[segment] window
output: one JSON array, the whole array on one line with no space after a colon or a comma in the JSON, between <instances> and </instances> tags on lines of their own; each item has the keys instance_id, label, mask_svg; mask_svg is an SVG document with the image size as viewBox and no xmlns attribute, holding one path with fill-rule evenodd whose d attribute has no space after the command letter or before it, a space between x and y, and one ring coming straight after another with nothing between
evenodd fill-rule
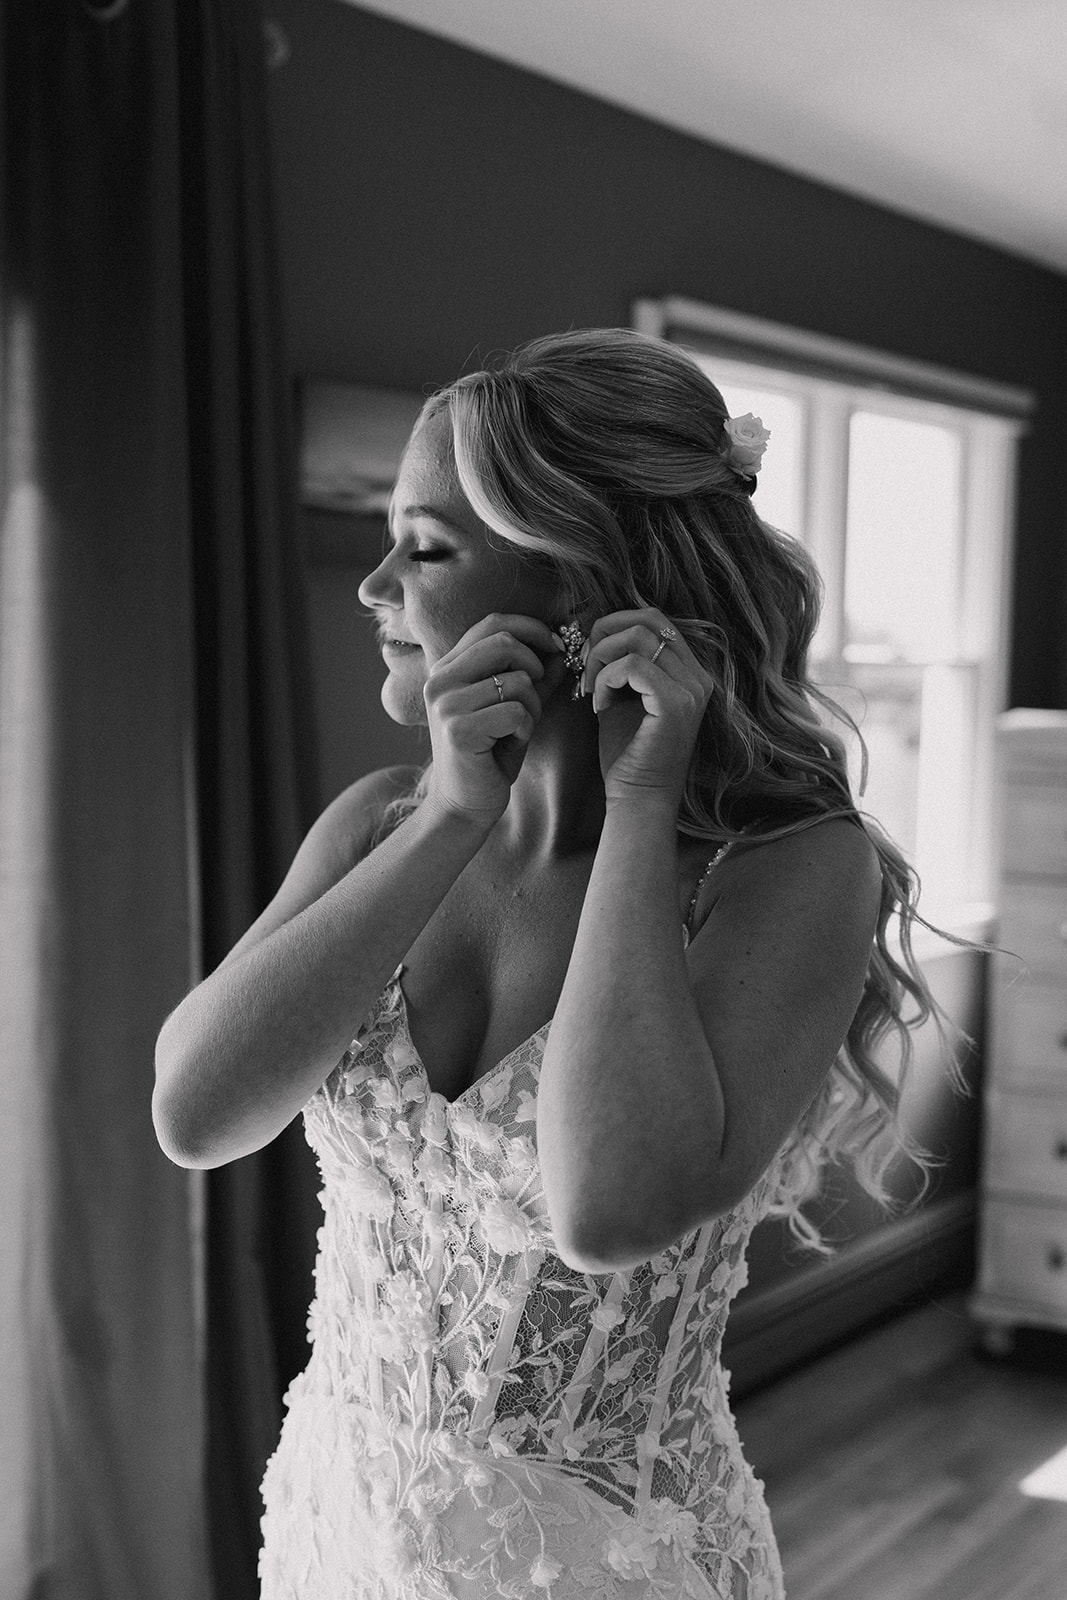
<instances>
[{"instance_id":1,"label":"window","mask_svg":"<svg viewBox=\"0 0 1067 1600\"><path fill-rule=\"evenodd\" d=\"M1006 698L1006 604L1016 441L1033 401L1026 393L685 301L638 302L635 326L685 345L718 385L732 415L755 412L772 433L754 502L763 519L807 543L825 583L824 611L810 661L813 678L859 725L869 756L868 780L859 804L883 824L921 874L923 915L955 932L982 932L990 917L995 867L993 841L993 723ZM861 758L858 742L850 738L854 791L859 793Z\"/></svg>"}]
</instances>

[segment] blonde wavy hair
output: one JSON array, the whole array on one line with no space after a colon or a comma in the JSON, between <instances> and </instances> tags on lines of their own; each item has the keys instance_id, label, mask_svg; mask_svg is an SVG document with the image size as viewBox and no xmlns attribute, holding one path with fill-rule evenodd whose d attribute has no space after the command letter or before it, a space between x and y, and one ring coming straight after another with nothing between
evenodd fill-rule
<instances>
[{"instance_id":1,"label":"blonde wavy hair","mask_svg":"<svg viewBox=\"0 0 1067 1600\"><path fill-rule=\"evenodd\" d=\"M947 1036L962 1037L937 1006L912 953L911 932L917 920L918 878L900 851L873 820L857 811L851 792L845 741L831 724L835 719L859 737L855 724L808 676L807 658L822 602L821 579L803 545L761 520L750 499L754 484L727 465L724 399L699 365L677 346L625 329L575 331L532 341L491 369L466 375L429 398L419 419L448 412L459 485L492 535L549 569L561 583L570 613L587 622L615 610L653 607L668 615L717 684L698 735L678 820L680 833L714 842L778 838L841 816L864 828L879 858L882 880L880 909L862 996L833 1070L786 1143L772 1209L809 1248L831 1253L803 1206L818 1196L827 1164L847 1162L862 1188L887 1209L895 1209L886 1176L902 1154L920 1168L924 1190L935 1160L912 1140L900 1121L900 1101L912 1060L914 1027L934 1018L954 1085L965 1088ZM394 826L425 796L429 766L412 792L392 804L382 830ZM875 1058L881 1043L896 1034L900 1069L892 1078ZM899 952L890 945L891 924L897 924Z\"/></svg>"}]
</instances>

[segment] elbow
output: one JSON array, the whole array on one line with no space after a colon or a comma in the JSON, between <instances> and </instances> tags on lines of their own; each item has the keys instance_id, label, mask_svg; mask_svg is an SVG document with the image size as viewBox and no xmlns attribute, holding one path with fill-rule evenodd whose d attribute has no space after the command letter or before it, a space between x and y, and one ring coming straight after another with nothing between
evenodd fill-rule
<instances>
[{"instance_id":1,"label":"elbow","mask_svg":"<svg viewBox=\"0 0 1067 1600\"><path fill-rule=\"evenodd\" d=\"M175 1166L189 1171L206 1170L214 1164L200 1160L195 1153L188 1151L171 1137L156 1124L157 1142L161 1151Z\"/></svg>"},{"instance_id":2,"label":"elbow","mask_svg":"<svg viewBox=\"0 0 1067 1600\"><path fill-rule=\"evenodd\" d=\"M218 1138L200 1138L190 1120L173 1114L157 1090L152 1099L152 1119L157 1141L162 1152L175 1165L187 1170L212 1170L251 1152L256 1146L231 1149L224 1148Z\"/></svg>"},{"instance_id":3,"label":"elbow","mask_svg":"<svg viewBox=\"0 0 1067 1600\"><path fill-rule=\"evenodd\" d=\"M664 1251L691 1231L690 1224L676 1204L630 1211L616 1209L605 1212L591 1206L553 1226L556 1252L565 1265L584 1275L602 1275L630 1270Z\"/></svg>"},{"instance_id":4,"label":"elbow","mask_svg":"<svg viewBox=\"0 0 1067 1600\"><path fill-rule=\"evenodd\" d=\"M732 1211L748 1193L748 1188L720 1181L702 1188L701 1194L682 1194L676 1191L633 1207L619 1205L608 1207L591 1204L553 1222L554 1249L564 1264L583 1274L598 1275L626 1271L644 1263L682 1241L709 1222Z\"/></svg>"},{"instance_id":5,"label":"elbow","mask_svg":"<svg viewBox=\"0 0 1067 1600\"><path fill-rule=\"evenodd\" d=\"M190 1170L204 1170L219 1163L205 1158L205 1154L191 1136L187 1121L175 1112L158 1078L152 1095L151 1110L152 1120L157 1142L164 1155L177 1166Z\"/></svg>"},{"instance_id":6,"label":"elbow","mask_svg":"<svg viewBox=\"0 0 1067 1600\"><path fill-rule=\"evenodd\" d=\"M621 1239L612 1241L561 1241L557 1243L556 1253L565 1266L584 1276L602 1276L631 1270L658 1253L656 1250L645 1250L637 1246L626 1247L628 1242Z\"/></svg>"},{"instance_id":7,"label":"elbow","mask_svg":"<svg viewBox=\"0 0 1067 1600\"><path fill-rule=\"evenodd\" d=\"M168 1031L170 1021L169 1017L158 1035L155 1050L155 1080L151 1100L151 1116L156 1139L163 1154L176 1165L190 1169L196 1165L185 1145L179 1119L174 1114L172 1106L173 1094L168 1088L175 1076L172 1049Z\"/></svg>"},{"instance_id":8,"label":"elbow","mask_svg":"<svg viewBox=\"0 0 1067 1600\"><path fill-rule=\"evenodd\" d=\"M229 1103L227 1097L210 1088L210 1074L203 1063L187 1063L179 1056L171 1057L157 1045L156 1080L151 1103L152 1122L159 1147L172 1163L187 1170L212 1170L260 1150L276 1136L286 1124L264 1113L261 1107Z\"/></svg>"},{"instance_id":9,"label":"elbow","mask_svg":"<svg viewBox=\"0 0 1067 1600\"><path fill-rule=\"evenodd\" d=\"M155 1056L155 1081L151 1102L152 1122L158 1144L164 1155L177 1166L190 1170L206 1170L222 1164L228 1158L217 1154L211 1147L211 1141L205 1136L204 1117L197 1116L190 1092L192 1073L165 1024L157 1042Z\"/></svg>"}]
</instances>

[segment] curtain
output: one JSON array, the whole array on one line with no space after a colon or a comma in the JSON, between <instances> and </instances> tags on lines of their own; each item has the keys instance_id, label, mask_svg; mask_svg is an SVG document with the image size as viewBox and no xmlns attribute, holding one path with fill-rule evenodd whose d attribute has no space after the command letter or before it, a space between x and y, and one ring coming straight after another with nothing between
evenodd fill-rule
<instances>
[{"instance_id":1,"label":"curtain","mask_svg":"<svg viewBox=\"0 0 1067 1600\"><path fill-rule=\"evenodd\" d=\"M262 1458L273 1445L298 1293L275 1261L280 1241L307 1249L310 1176L295 1130L262 1155L206 1178L176 1170L158 1150L150 1120L153 1042L163 1017L254 916L281 876L305 821L314 768L300 719L300 590L293 567L288 406L272 253L259 17L252 0L7 0L0 12L0 1222L0 1593L9 1600L207 1600L213 1543L219 1599L255 1593L249 1523Z\"/></svg>"},{"instance_id":2,"label":"curtain","mask_svg":"<svg viewBox=\"0 0 1067 1600\"><path fill-rule=\"evenodd\" d=\"M302 568L297 540L291 418L275 254L262 45L252 7L236 7L224 24L221 6L201 4L184 13L182 37L186 342L191 453L199 468L190 480L197 673L198 835L204 971L216 965L273 895L312 819L317 788ZM216 1593L233 1600L256 1596L261 1475L281 1427L281 1393L307 1359L306 1321L319 1210L314 1162L297 1123L264 1151L207 1174L208 1493Z\"/></svg>"}]
</instances>

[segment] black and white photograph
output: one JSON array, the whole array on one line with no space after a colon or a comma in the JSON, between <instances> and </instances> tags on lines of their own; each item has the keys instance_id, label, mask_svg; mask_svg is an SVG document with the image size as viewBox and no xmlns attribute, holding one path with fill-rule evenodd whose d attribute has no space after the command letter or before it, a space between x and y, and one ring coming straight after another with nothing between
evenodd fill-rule
<instances>
[{"instance_id":1,"label":"black and white photograph","mask_svg":"<svg viewBox=\"0 0 1067 1600\"><path fill-rule=\"evenodd\" d=\"M1049 0L199 0L0 0L0 1600L1067 1600L1067 6Z\"/></svg>"}]
</instances>

